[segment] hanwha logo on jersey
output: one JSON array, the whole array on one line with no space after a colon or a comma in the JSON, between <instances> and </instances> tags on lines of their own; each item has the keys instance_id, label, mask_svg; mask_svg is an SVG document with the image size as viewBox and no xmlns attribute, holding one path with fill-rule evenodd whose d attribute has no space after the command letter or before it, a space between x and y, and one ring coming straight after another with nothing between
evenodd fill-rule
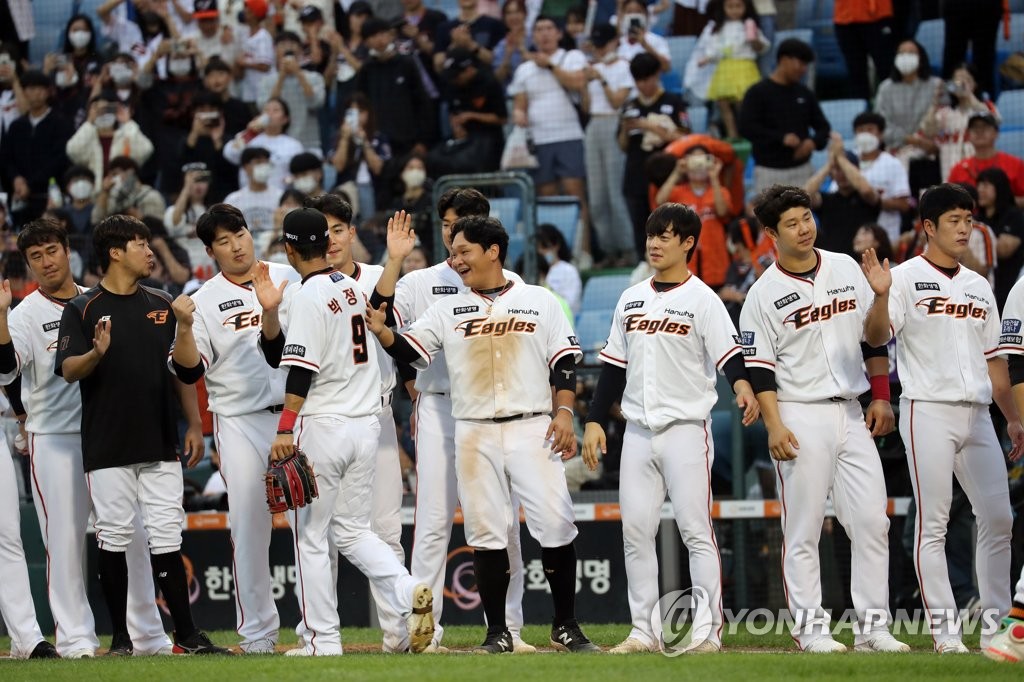
<instances>
[{"instance_id":1,"label":"hanwha logo on jersey","mask_svg":"<svg viewBox=\"0 0 1024 682\"><path fill-rule=\"evenodd\" d=\"M970 318L982 320L987 318L988 310L973 303L950 303L950 298L934 296L919 300L914 306L925 309L926 314L930 316L941 315L949 316L955 319L963 319Z\"/></svg>"},{"instance_id":2,"label":"hanwha logo on jersey","mask_svg":"<svg viewBox=\"0 0 1024 682\"><path fill-rule=\"evenodd\" d=\"M232 329L233 331L238 332L248 329L260 327L261 318L261 314L255 314L251 311L243 311L229 317L224 320L223 325Z\"/></svg>"},{"instance_id":3,"label":"hanwha logo on jersey","mask_svg":"<svg viewBox=\"0 0 1024 682\"><path fill-rule=\"evenodd\" d=\"M626 333L642 333L650 335L661 333L683 336L688 335L691 329L691 325L678 322L665 318L647 319L643 314L635 314L624 317L624 329Z\"/></svg>"},{"instance_id":4,"label":"hanwha logo on jersey","mask_svg":"<svg viewBox=\"0 0 1024 682\"><path fill-rule=\"evenodd\" d=\"M152 311L147 314L146 318L153 320L154 324L160 325L166 323L168 318L168 310L155 310L157 311Z\"/></svg>"},{"instance_id":5,"label":"hanwha logo on jersey","mask_svg":"<svg viewBox=\"0 0 1024 682\"><path fill-rule=\"evenodd\" d=\"M821 306L806 306L791 313L784 319L784 324L791 324L798 330L812 323L823 322L831 319L837 315L857 310L857 300L852 298L840 300L835 297L831 302Z\"/></svg>"},{"instance_id":6,"label":"hanwha logo on jersey","mask_svg":"<svg viewBox=\"0 0 1024 682\"><path fill-rule=\"evenodd\" d=\"M501 337L511 333L533 334L536 330L537 323L520 320L512 317L507 320L492 323L488 318L475 318L461 322L455 329L463 332L465 338L471 338L481 336Z\"/></svg>"}]
</instances>

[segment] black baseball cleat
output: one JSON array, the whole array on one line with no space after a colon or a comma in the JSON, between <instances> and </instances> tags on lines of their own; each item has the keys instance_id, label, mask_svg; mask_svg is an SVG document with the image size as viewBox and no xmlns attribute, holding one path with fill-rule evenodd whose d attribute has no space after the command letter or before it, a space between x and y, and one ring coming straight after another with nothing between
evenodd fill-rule
<instances>
[{"instance_id":1,"label":"black baseball cleat","mask_svg":"<svg viewBox=\"0 0 1024 682\"><path fill-rule=\"evenodd\" d=\"M128 633L121 633L113 636L110 647L105 656L124 657L131 657L134 651L132 642Z\"/></svg>"},{"instance_id":2,"label":"black baseball cleat","mask_svg":"<svg viewBox=\"0 0 1024 682\"><path fill-rule=\"evenodd\" d=\"M36 645L29 656L30 659L57 659L61 658L54 645L44 640Z\"/></svg>"},{"instance_id":3,"label":"black baseball cleat","mask_svg":"<svg viewBox=\"0 0 1024 682\"><path fill-rule=\"evenodd\" d=\"M212 643L207 634L197 629L190 637L179 641L175 635L174 650L174 654L199 655L233 655L233 652L226 648L217 646Z\"/></svg>"},{"instance_id":4,"label":"black baseball cleat","mask_svg":"<svg viewBox=\"0 0 1024 682\"><path fill-rule=\"evenodd\" d=\"M498 632L488 632L484 642L473 649L473 653L480 654L493 654L512 653L514 649L513 639L508 629Z\"/></svg>"},{"instance_id":5,"label":"black baseball cleat","mask_svg":"<svg viewBox=\"0 0 1024 682\"><path fill-rule=\"evenodd\" d=\"M556 650L575 653L594 652L600 652L601 648L592 643L583 633L576 620L569 620L561 625L552 628L550 642Z\"/></svg>"}]
</instances>

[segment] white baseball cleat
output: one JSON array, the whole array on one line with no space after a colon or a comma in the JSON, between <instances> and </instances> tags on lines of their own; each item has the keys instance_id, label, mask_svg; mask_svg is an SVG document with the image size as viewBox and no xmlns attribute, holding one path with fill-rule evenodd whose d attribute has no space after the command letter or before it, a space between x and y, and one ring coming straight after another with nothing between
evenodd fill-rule
<instances>
[{"instance_id":1,"label":"white baseball cleat","mask_svg":"<svg viewBox=\"0 0 1024 682\"><path fill-rule=\"evenodd\" d=\"M946 640L938 644L936 648L936 653L945 655L946 654L969 654L970 652L968 648L958 639L954 639L952 640Z\"/></svg>"},{"instance_id":2,"label":"white baseball cleat","mask_svg":"<svg viewBox=\"0 0 1024 682\"><path fill-rule=\"evenodd\" d=\"M911 647L907 644L899 641L891 634L887 632L880 632L855 645L854 651L860 652L906 653L911 651Z\"/></svg>"},{"instance_id":3,"label":"white baseball cleat","mask_svg":"<svg viewBox=\"0 0 1024 682\"><path fill-rule=\"evenodd\" d=\"M276 642L269 638L262 639L239 645L243 654L252 655L268 655L276 653Z\"/></svg>"},{"instance_id":4,"label":"white baseball cleat","mask_svg":"<svg viewBox=\"0 0 1024 682\"><path fill-rule=\"evenodd\" d=\"M136 649L133 654L134 657L168 656L171 656L175 655L174 648L172 644L166 644L154 650L144 650Z\"/></svg>"},{"instance_id":5,"label":"white baseball cleat","mask_svg":"<svg viewBox=\"0 0 1024 682\"><path fill-rule=\"evenodd\" d=\"M994 637L989 645L983 652L986 657L996 661L1016 663L1024 662L1024 621L1013 621L1001 632Z\"/></svg>"},{"instance_id":6,"label":"white baseball cleat","mask_svg":"<svg viewBox=\"0 0 1024 682\"><path fill-rule=\"evenodd\" d=\"M833 639L831 636L823 636L813 641L802 649L807 653L823 654L834 653L843 653L847 652L847 647Z\"/></svg>"},{"instance_id":7,"label":"white baseball cleat","mask_svg":"<svg viewBox=\"0 0 1024 682\"><path fill-rule=\"evenodd\" d=\"M291 649L284 652L284 655L288 657L307 657L311 655L304 647L300 647Z\"/></svg>"},{"instance_id":8,"label":"white baseball cleat","mask_svg":"<svg viewBox=\"0 0 1024 682\"><path fill-rule=\"evenodd\" d=\"M72 659L95 658L95 650L88 648L74 650L63 655L62 658L68 659Z\"/></svg>"},{"instance_id":9,"label":"white baseball cleat","mask_svg":"<svg viewBox=\"0 0 1024 682\"><path fill-rule=\"evenodd\" d=\"M432 642L435 627L433 615L433 595L429 586L421 582L413 589L412 612L407 620L410 643L410 651L415 654L423 652Z\"/></svg>"},{"instance_id":10,"label":"white baseball cleat","mask_svg":"<svg viewBox=\"0 0 1024 682\"><path fill-rule=\"evenodd\" d=\"M525 642L519 637L517 635L513 635L513 654L532 654L537 653L537 648L534 646Z\"/></svg>"},{"instance_id":11,"label":"white baseball cleat","mask_svg":"<svg viewBox=\"0 0 1024 682\"><path fill-rule=\"evenodd\" d=\"M615 654L651 653L655 651L654 647L648 645L636 638L629 637L617 645L609 649L608 653Z\"/></svg>"},{"instance_id":12,"label":"white baseball cleat","mask_svg":"<svg viewBox=\"0 0 1024 682\"><path fill-rule=\"evenodd\" d=\"M714 642L708 639L706 639L689 648L685 649L684 654L700 654L717 653L721 651L721 645Z\"/></svg>"}]
</instances>

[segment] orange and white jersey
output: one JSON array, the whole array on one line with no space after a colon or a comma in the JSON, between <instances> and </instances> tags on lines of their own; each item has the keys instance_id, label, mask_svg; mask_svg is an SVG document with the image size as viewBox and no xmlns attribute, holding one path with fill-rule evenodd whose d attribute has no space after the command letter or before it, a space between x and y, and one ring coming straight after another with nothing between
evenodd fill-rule
<instances>
[{"instance_id":1,"label":"orange and white jersey","mask_svg":"<svg viewBox=\"0 0 1024 682\"><path fill-rule=\"evenodd\" d=\"M387 396L394 390L397 384L395 360L379 346L379 340L371 334L371 342L377 346L377 356L382 380L381 387L381 396ZM355 263L355 271L352 276L359 284L365 294L370 297L384 271L384 266L376 265Z\"/></svg>"}]
</instances>

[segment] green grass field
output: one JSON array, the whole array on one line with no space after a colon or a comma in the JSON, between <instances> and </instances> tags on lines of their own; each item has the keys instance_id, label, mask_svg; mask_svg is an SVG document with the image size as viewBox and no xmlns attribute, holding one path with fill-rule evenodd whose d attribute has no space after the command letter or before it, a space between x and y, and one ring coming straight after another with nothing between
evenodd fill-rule
<instances>
[{"instance_id":1,"label":"green grass field","mask_svg":"<svg viewBox=\"0 0 1024 682\"><path fill-rule=\"evenodd\" d=\"M482 657L459 653L481 642L483 627L452 627L445 630L445 644L457 651L447 655L391 655L363 652L379 644L379 631L368 629L344 629L343 641L350 649L346 656L316 659L269 656L222 658L179 657L64 661L0 661L0 680L7 682L22 680L57 682L95 679L155 682L162 680L239 680L332 679L405 681L468 680L486 675L485 682L510 679L547 679L563 682L578 680L605 682L612 679L653 680L713 679L719 682L746 680L753 676L758 682L850 678L874 679L983 680L1019 680L1024 668L994 663L979 655L941 657L931 653L930 639L923 636L902 637L916 649L909 655L878 654L800 655L787 635L734 635L727 638L725 654L668 658L658 654L622 656L557 654L544 649L538 655ZM615 645L628 634L628 625L592 625L584 627L590 638L605 648ZM549 630L541 626L527 626L523 639L537 645L547 644ZM225 646L238 643L234 632L216 632L212 639ZM283 630L283 644L294 643L294 635ZM848 645L853 643L849 633L836 637ZM976 650L977 637L964 640ZM9 643L0 639L0 650L6 651Z\"/></svg>"}]
</instances>

